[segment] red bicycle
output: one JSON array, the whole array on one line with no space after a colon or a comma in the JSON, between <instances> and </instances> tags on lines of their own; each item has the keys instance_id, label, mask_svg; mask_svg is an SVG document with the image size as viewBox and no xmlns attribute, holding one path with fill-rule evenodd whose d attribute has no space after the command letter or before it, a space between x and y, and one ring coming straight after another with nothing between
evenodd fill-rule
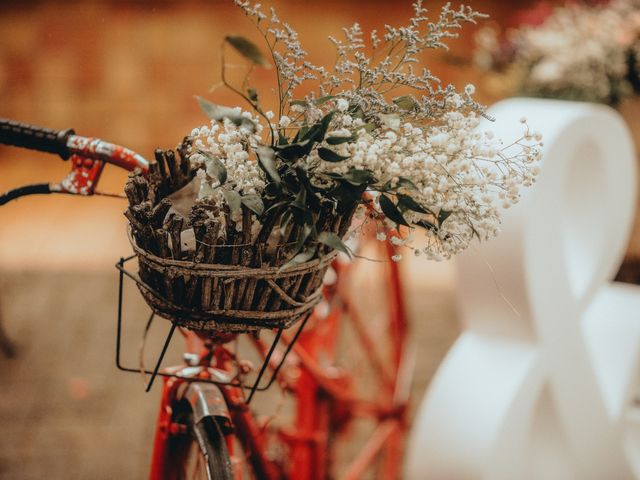
<instances>
[{"instance_id":1,"label":"red bicycle","mask_svg":"<svg viewBox=\"0 0 640 480\"><path fill-rule=\"evenodd\" d=\"M316 479L399 478L401 469L412 368L407 346L407 322L398 263L387 261L394 253L390 244L377 242L365 234L355 248L360 256L382 258L379 262L353 261L340 257L334 261L324 281L324 298L311 315L300 321L294 332L277 330L262 335L193 331L172 325L154 369L142 371L150 376L148 390L157 376L163 377L163 388L155 435L150 474L150 479ZM72 163L71 173L59 183L28 185L0 195L0 206L25 195L60 193L88 196L94 194L106 163L128 170L148 171L150 163L132 150L98 139L79 136L71 130L55 131L0 119L0 143L53 153ZM116 364L120 370L138 372L142 369L124 366L121 360L124 284L126 278L142 283L136 274L125 268L133 256L117 262L120 282L116 351ZM161 368L163 356L176 329L186 338L184 365ZM149 316L147 329L155 316Z\"/></svg>"}]
</instances>

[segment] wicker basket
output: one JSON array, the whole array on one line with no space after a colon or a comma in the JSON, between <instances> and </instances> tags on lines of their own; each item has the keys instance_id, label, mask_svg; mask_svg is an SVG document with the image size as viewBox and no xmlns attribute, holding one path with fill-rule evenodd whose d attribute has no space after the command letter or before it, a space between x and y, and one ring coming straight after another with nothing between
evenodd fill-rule
<instances>
[{"instance_id":1,"label":"wicker basket","mask_svg":"<svg viewBox=\"0 0 640 480\"><path fill-rule=\"evenodd\" d=\"M192 329L209 331L242 332L267 328L287 328L304 316L320 301L322 280L328 267L338 252L332 252L323 257L280 271L275 267L263 267L257 268L223 264L209 264L161 258L139 247L130 235L131 242L139 262L140 290L146 301L155 313L180 325ZM230 250L245 250L255 246L228 246Z\"/></svg>"}]
</instances>

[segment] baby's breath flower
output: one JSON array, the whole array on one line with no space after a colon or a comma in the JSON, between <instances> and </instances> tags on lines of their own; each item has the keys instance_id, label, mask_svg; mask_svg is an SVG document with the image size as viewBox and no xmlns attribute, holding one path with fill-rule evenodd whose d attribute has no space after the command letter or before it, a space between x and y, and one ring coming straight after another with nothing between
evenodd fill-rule
<instances>
[{"instance_id":1,"label":"baby's breath flower","mask_svg":"<svg viewBox=\"0 0 640 480\"><path fill-rule=\"evenodd\" d=\"M276 112L261 110L257 102L252 103L260 118L235 108L236 124L228 119L192 130L194 148L206 156L198 173L201 185L200 197L222 205L231 189L242 196L258 194L276 205L295 204L296 218L316 218L318 203L342 211L356 211L363 191L373 191L371 206L385 215L358 216L360 224L375 222L377 240L412 249L414 254L437 260L446 259L466 248L474 238L484 240L497 234L502 206L507 209L519 200L519 188L534 183L542 136L531 132L523 117L523 137L503 143L490 132L478 131L484 108L472 99L476 87L469 84L460 93L451 85L445 87L428 69L417 69L421 52L446 47L445 40L455 37L464 22L474 23L481 15L466 6L455 10L447 4L436 19L429 19L421 0L416 1L412 18L404 27L385 26L384 34L366 34L357 23L343 30L342 37L330 37L338 56L332 68L317 67L308 61L296 31L274 13L265 16L259 5L246 0L234 0L264 36L276 67L279 101ZM308 80L316 80L319 88L302 98L294 96L297 88ZM420 249L411 248L412 229L423 231L428 245ZM258 155L265 147L269 153L257 163ZM220 175L220 163L226 170L226 183ZM409 233L398 228L398 224L409 225ZM263 138L263 131L269 133L269 147ZM239 227L237 210L231 220ZM391 259L398 262L403 256L395 253Z\"/></svg>"}]
</instances>

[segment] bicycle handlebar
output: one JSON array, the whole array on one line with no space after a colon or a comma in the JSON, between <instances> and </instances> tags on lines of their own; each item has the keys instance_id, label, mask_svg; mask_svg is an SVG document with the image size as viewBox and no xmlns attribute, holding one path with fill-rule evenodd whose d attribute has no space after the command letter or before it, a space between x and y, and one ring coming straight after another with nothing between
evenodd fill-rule
<instances>
[{"instance_id":1,"label":"bicycle handlebar","mask_svg":"<svg viewBox=\"0 0 640 480\"><path fill-rule=\"evenodd\" d=\"M87 196L94 194L99 178L106 162L129 171L139 170L147 174L149 167L149 162L138 154L127 148L95 138L84 137L75 134L73 129L58 131L26 124L7 119L0 119L0 144L21 147L59 155L64 160L70 159L72 165L71 172L60 183L29 185L12 190L0 196L0 206L22 196L34 194L61 193L74 194Z\"/></svg>"},{"instance_id":2,"label":"bicycle handlebar","mask_svg":"<svg viewBox=\"0 0 640 480\"><path fill-rule=\"evenodd\" d=\"M69 129L61 131L54 130L22 123L7 119L0 119L0 144L4 144L9 145L37 150L58 155L65 160L69 158L71 154L67 145L67 142L70 136L75 133L73 129Z\"/></svg>"}]
</instances>

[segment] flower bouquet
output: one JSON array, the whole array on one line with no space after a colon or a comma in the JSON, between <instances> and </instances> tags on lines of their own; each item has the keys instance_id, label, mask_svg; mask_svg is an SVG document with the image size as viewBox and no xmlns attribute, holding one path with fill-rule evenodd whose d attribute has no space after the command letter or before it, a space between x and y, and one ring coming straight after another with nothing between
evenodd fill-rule
<instances>
[{"instance_id":1,"label":"flower bouquet","mask_svg":"<svg viewBox=\"0 0 640 480\"><path fill-rule=\"evenodd\" d=\"M469 85L459 92L451 85L445 86L418 61L425 51L442 48L465 22L475 22L480 15L469 8L445 6L433 22L419 0L414 6L414 14L404 27L385 26L383 34L373 31L366 35L357 24L343 30L341 38L329 37L337 52L335 65L328 67L314 65L308 59L295 30L272 10L266 14L258 4L238 0L234 3L250 19L264 39L263 48L241 36L226 36L222 48L222 85L236 93L244 107L221 106L198 96L199 104L210 121L192 130L175 152L158 150L148 179L134 173L127 186L132 242L140 263L143 294L156 313L193 329L239 331L288 326L309 312L319 300L323 274L337 254L353 255L345 238L373 228L379 240L430 259L446 259L467 247L474 237L481 241L497 234L501 210L517 202L520 187L534 183L541 136L530 131L523 119L523 137L504 143L477 128L485 109L473 100L474 86ZM251 72L258 68L274 68L277 95L275 112L266 108L264 99L251 84ZM245 60L247 74L238 86L227 78L225 56L232 52ZM309 94L298 96L302 84ZM418 232L425 240L412 242ZM402 255L400 249L392 260L399 261Z\"/></svg>"},{"instance_id":2,"label":"flower bouquet","mask_svg":"<svg viewBox=\"0 0 640 480\"><path fill-rule=\"evenodd\" d=\"M640 3L635 0L615 0L607 3L591 4L572 3L552 9L539 25L525 25L501 33L490 27L482 28L476 36L475 64L494 74L493 85L499 84L511 91L506 93L528 96L603 103L615 106L623 99L635 94L640 88Z\"/></svg>"}]
</instances>

